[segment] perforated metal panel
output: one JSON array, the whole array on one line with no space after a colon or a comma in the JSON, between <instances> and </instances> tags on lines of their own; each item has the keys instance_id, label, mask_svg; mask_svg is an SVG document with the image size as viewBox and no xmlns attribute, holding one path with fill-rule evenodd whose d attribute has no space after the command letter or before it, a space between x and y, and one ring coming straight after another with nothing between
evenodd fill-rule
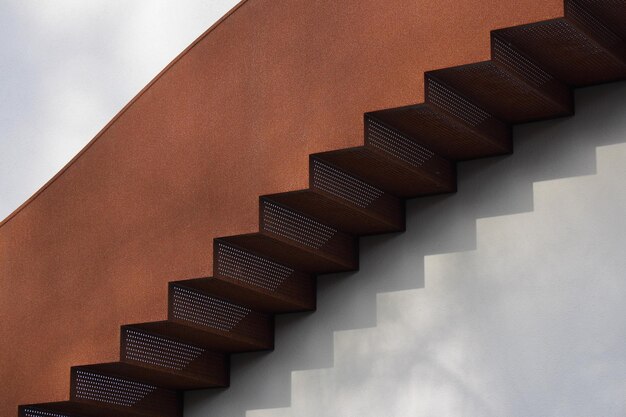
<instances>
[{"instance_id":1,"label":"perforated metal panel","mask_svg":"<svg viewBox=\"0 0 626 417\"><path fill-rule=\"evenodd\" d=\"M566 11L568 18L581 25L593 31L594 35L601 37L604 42L607 42L612 45L618 45L622 44L623 40L601 21L588 10L586 8L574 1L569 1L566 5ZM626 3L622 2L621 6L626 7Z\"/></svg>"},{"instance_id":2,"label":"perforated metal panel","mask_svg":"<svg viewBox=\"0 0 626 417\"><path fill-rule=\"evenodd\" d=\"M214 241L214 278L206 282L217 281L215 285L226 297L251 308L257 311L276 312L300 311L313 309L315 305L315 281L312 276L277 261L267 256L262 256L251 249L245 249L231 243L218 240Z\"/></svg>"},{"instance_id":3,"label":"perforated metal panel","mask_svg":"<svg viewBox=\"0 0 626 417\"><path fill-rule=\"evenodd\" d=\"M293 240L301 244L314 249L319 249L323 247L339 232L333 228L267 201L263 205L263 225L264 229L282 237Z\"/></svg>"},{"instance_id":4,"label":"perforated metal panel","mask_svg":"<svg viewBox=\"0 0 626 417\"><path fill-rule=\"evenodd\" d=\"M510 131L506 125L492 118L487 122L482 124L480 128L472 128L461 120L447 114L436 106L422 104L394 109L378 111L372 116L395 128L413 138L426 144L434 153L453 160L469 159L479 156L507 153L511 148Z\"/></svg>"},{"instance_id":5,"label":"perforated metal panel","mask_svg":"<svg viewBox=\"0 0 626 417\"><path fill-rule=\"evenodd\" d=\"M285 266L233 247L217 242L217 255L215 260L218 273L273 292L295 273L294 269Z\"/></svg>"},{"instance_id":6,"label":"perforated metal panel","mask_svg":"<svg viewBox=\"0 0 626 417\"><path fill-rule=\"evenodd\" d=\"M431 78L427 78L427 100L459 118L472 127L477 127L492 117L489 113L478 107L455 92L451 91L442 84Z\"/></svg>"},{"instance_id":7,"label":"perforated metal panel","mask_svg":"<svg viewBox=\"0 0 626 417\"><path fill-rule=\"evenodd\" d=\"M568 7L569 13L568 19L554 19L550 21L504 29L497 31L498 37L514 45L516 49L521 50L535 62L556 78L571 85L580 86L619 79L626 77L626 65L614 55L624 53L614 34L606 31L606 27L600 26L593 28L593 23L584 18L584 14L575 6Z\"/></svg>"},{"instance_id":8,"label":"perforated metal panel","mask_svg":"<svg viewBox=\"0 0 626 417\"><path fill-rule=\"evenodd\" d=\"M193 362L206 353L205 349L150 334L129 329L126 329L125 334L124 358L152 365L180 371L185 369L190 366Z\"/></svg>"},{"instance_id":9,"label":"perforated metal panel","mask_svg":"<svg viewBox=\"0 0 626 417\"><path fill-rule=\"evenodd\" d=\"M495 117L509 123L518 123L547 118L568 113L571 99L567 86L561 84L561 89L555 83L546 84L540 87L515 74L508 66L504 67L492 61L487 61L479 63L472 64L436 71L436 77L441 84L451 88ZM551 79L544 77L545 83Z\"/></svg>"},{"instance_id":10,"label":"perforated metal panel","mask_svg":"<svg viewBox=\"0 0 626 417\"><path fill-rule=\"evenodd\" d=\"M312 176L313 186L335 196L348 201L360 207L365 208L369 207L372 203L384 195L383 191L367 183L329 165L323 163L318 160L314 160L312 167Z\"/></svg>"},{"instance_id":11,"label":"perforated metal panel","mask_svg":"<svg viewBox=\"0 0 626 417\"><path fill-rule=\"evenodd\" d=\"M143 400L158 388L155 386L122 379L79 370L76 370L75 393L76 398L100 402L115 405L127 407L131 407Z\"/></svg>"},{"instance_id":12,"label":"perforated metal panel","mask_svg":"<svg viewBox=\"0 0 626 417\"><path fill-rule=\"evenodd\" d=\"M493 58L499 62L506 63L508 68L538 87L542 87L554 80L554 77L545 71L509 45L497 38L492 38L492 44Z\"/></svg>"},{"instance_id":13,"label":"perforated metal panel","mask_svg":"<svg viewBox=\"0 0 626 417\"><path fill-rule=\"evenodd\" d=\"M67 405L74 405L78 407L71 407L69 411L77 410L77 414L82 414L81 410L85 409L85 404L80 408L78 403L93 404L104 407L128 411L134 413L148 413L152 415L159 415L180 416L182 409L182 397L175 391L160 388L154 385L120 377L114 374L95 372L88 369L74 368L72 372L71 391L71 402Z\"/></svg>"},{"instance_id":14,"label":"perforated metal panel","mask_svg":"<svg viewBox=\"0 0 626 417\"><path fill-rule=\"evenodd\" d=\"M626 40L626 12L626 0L575 0L582 7L583 7L603 24L607 26L624 40Z\"/></svg>"},{"instance_id":15,"label":"perforated metal panel","mask_svg":"<svg viewBox=\"0 0 626 417\"><path fill-rule=\"evenodd\" d=\"M366 124L366 132L369 144L386 152L407 163L416 167L421 167L434 157L434 153L411 139L373 119L367 119Z\"/></svg>"},{"instance_id":16,"label":"perforated metal panel","mask_svg":"<svg viewBox=\"0 0 626 417\"><path fill-rule=\"evenodd\" d=\"M250 309L198 292L190 290L186 288L174 286L172 289L172 299L171 312L174 318L191 322L200 325L227 332L231 331L243 320L251 313Z\"/></svg>"}]
</instances>

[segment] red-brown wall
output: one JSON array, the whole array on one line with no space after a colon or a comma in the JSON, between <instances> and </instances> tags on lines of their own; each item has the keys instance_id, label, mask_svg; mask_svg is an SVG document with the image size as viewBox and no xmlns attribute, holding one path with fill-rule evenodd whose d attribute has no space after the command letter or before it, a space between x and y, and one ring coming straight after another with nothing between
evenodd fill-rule
<instances>
[{"instance_id":1,"label":"red-brown wall","mask_svg":"<svg viewBox=\"0 0 626 417\"><path fill-rule=\"evenodd\" d=\"M119 325L166 318L166 281L211 275L213 237L256 231L258 195L307 187L308 154L362 143L362 115L365 111L420 102L424 70L489 59L489 30L562 15L562 0L291 0L249 0L206 34L134 100L55 180L0 226L0 376L0 415L14 415L17 404L67 399L70 365L117 360Z\"/></svg>"}]
</instances>

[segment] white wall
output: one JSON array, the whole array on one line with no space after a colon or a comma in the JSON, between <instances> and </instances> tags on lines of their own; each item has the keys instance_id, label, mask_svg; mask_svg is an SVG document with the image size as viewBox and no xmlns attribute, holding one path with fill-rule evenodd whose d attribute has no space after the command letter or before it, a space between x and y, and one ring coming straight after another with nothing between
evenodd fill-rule
<instances>
[{"instance_id":1,"label":"white wall","mask_svg":"<svg viewBox=\"0 0 626 417\"><path fill-rule=\"evenodd\" d=\"M188 393L185 416L258 417L386 416L541 417L622 417L626 416L626 155L626 82L578 91L576 117L516 127L516 153L512 156L460 164L458 194L412 201L408 206L408 231L403 234L363 239L360 272L320 278L318 312L280 317L278 321L275 352L234 356L231 389Z\"/></svg>"}]
</instances>

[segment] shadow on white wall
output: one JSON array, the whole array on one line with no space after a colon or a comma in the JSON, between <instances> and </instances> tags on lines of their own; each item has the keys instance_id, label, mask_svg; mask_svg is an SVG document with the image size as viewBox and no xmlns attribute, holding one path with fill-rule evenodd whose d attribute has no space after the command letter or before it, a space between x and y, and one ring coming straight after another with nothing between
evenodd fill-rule
<instances>
[{"instance_id":1,"label":"shadow on white wall","mask_svg":"<svg viewBox=\"0 0 626 417\"><path fill-rule=\"evenodd\" d=\"M318 312L278 317L276 351L234 356L231 389L187 393L186 416L218 415L222 417L392 416L623 417L626 413L626 260L626 82L577 91L577 117L520 126L515 131L516 152L511 156L459 164L459 193L410 201L407 207L407 233L362 239L360 272L320 277Z\"/></svg>"}]
</instances>

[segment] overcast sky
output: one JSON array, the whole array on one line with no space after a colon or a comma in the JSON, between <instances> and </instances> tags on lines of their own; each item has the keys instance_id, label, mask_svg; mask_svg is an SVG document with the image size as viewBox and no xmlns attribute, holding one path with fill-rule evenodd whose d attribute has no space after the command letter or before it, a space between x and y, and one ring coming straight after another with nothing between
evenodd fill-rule
<instances>
[{"instance_id":1,"label":"overcast sky","mask_svg":"<svg viewBox=\"0 0 626 417\"><path fill-rule=\"evenodd\" d=\"M43 185L92 139L103 126L165 66L197 37L240 1L234 0L0 0L0 37L3 41L0 47L0 220L5 218Z\"/></svg>"}]
</instances>

